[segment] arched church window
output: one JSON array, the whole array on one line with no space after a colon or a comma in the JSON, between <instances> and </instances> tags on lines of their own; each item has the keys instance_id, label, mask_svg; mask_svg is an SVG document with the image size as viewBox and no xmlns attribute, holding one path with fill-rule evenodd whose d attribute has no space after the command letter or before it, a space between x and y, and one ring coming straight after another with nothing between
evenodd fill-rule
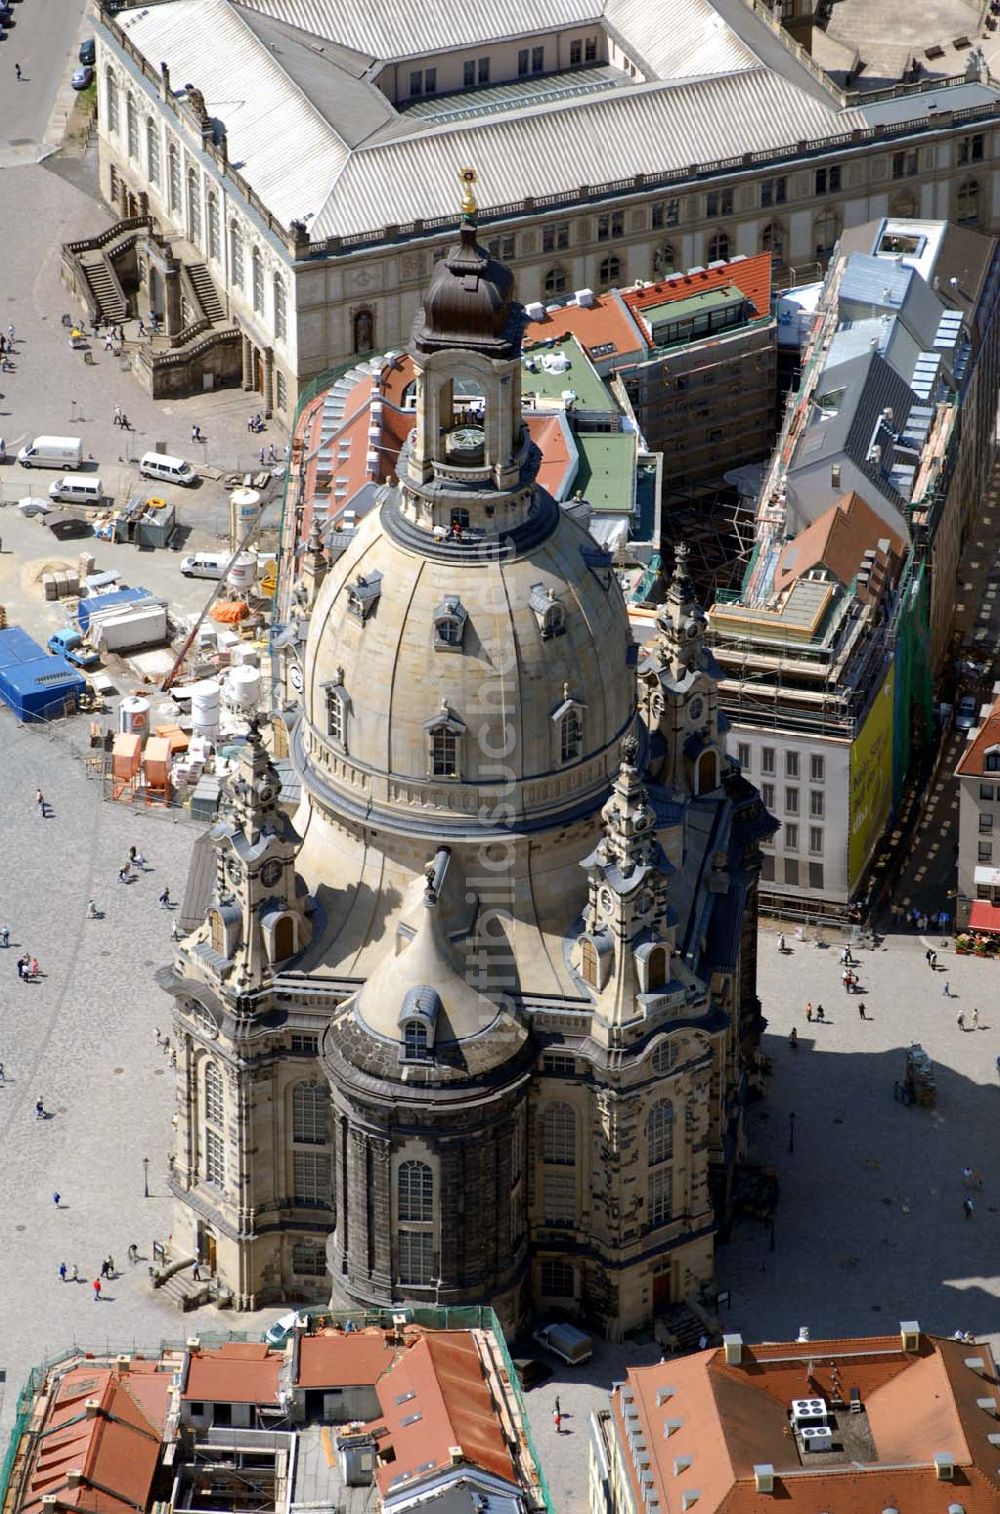
<instances>
[{"instance_id":1,"label":"arched church window","mask_svg":"<svg viewBox=\"0 0 1000 1514\"><path fill-rule=\"evenodd\" d=\"M650 1110L647 1119L647 1150L648 1164L651 1167L673 1159L673 1104L668 1100L661 1100L654 1104Z\"/></svg>"},{"instance_id":2,"label":"arched church window","mask_svg":"<svg viewBox=\"0 0 1000 1514\"><path fill-rule=\"evenodd\" d=\"M223 1078L218 1067L214 1062L209 1062L206 1067L204 1078L205 1104L205 1118L207 1123L221 1127L223 1123L224 1107Z\"/></svg>"},{"instance_id":3,"label":"arched church window","mask_svg":"<svg viewBox=\"0 0 1000 1514\"><path fill-rule=\"evenodd\" d=\"M400 1164L397 1176L397 1196L398 1218L401 1223L421 1223L434 1221L434 1183L432 1169L425 1163L414 1160L407 1160Z\"/></svg>"},{"instance_id":4,"label":"arched church window","mask_svg":"<svg viewBox=\"0 0 1000 1514\"><path fill-rule=\"evenodd\" d=\"M649 953L647 960L647 983L648 991L652 992L663 987L667 981L667 954L664 946L654 946Z\"/></svg>"},{"instance_id":5,"label":"arched church window","mask_svg":"<svg viewBox=\"0 0 1000 1514\"><path fill-rule=\"evenodd\" d=\"M648 1217L650 1225L660 1225L671 1219L673 1211L673 1105L665 1099L654 1105L647 1118L648 1200Z\"/></svg>"},{"instance_id":6,"label":"arched church window","mask_svg":"<svg viewBox=\"0 0 1000 1514\"><path fill-rule=\"evenodd\" d=\"M588 985L597 988L599 984L599 977L598 954L595 944L589 938L584 938L581 944L581 973L584 980Z\"/></svg>"},{"instance_id":7,"label":"arched church window","mask_svg":"<svg viewBox=\"0 0 1000 1514\"><path fill-rule=\"evenodd\" d=\"M292 1129L293 1141L300 1144L325 1145L329 1140L329 1095L325 1086L315 1081L297 1083L292 1090Z\"/></svg>"},{"instance_id":8,"label":"arched church window","mask_svg":"<svg viewBox=\"0 0 1000 1514\"><path fill-rule=\"evenodd\" d=\"M201 243L202 233L202 211L201 190L197 168L192 167L188 169L187 181L188 217L190 239L197 245Z\"/></svg>"},{"instance_id":9,"label":"arched church window","mask_svg":"<svg viewBox=\"0 0 1000 1514\"><path fill-rule=\"evenodd\" d=\"M244 248L242 232L238 223L235 219L230 222L230 273L232 281L236 286L242 288L244 281Z\"/></svg>"},{"instance_id":10,"label":"arched church window","mask_svg":"<svg viewBox=\"0 0 1000 1514\"><path fill-rule=\"evenodd\" d=\"M176 213L180 211L181 203L181 168L179 150L173 141L168 148L168 199L170 211Z\"/></svg>"},{"instance_id":11,"label":"arched church window","mask_svg":"<svg viewBox=\"0 0 1000 1514\"><path fill-rule=\"evenodd\" d=\"M208 222L208 252L210 257L218 263L221 253L221 222L218 196L214 191L210 191L207 198Z\"/></svg>"},{"instance_id":12,"label":"arched church window","mask_svg":"<svg viewBox=\"0 0 1000 1514\"><path fill-rule=\"evenodd\" d=\"M279 274L275 273L273 279L274 330L276 340L283 341L287 339L287 299L285 283Z\"/></svg>"},{"instance_id":13,"label":"arched church window","mask_svg":"<svg viewBox=\"0 0 1000 1514\"><path fill-rule=\"evenodd\" d=\"M461 648L467 619L467 613L458 596L448 595L434 612L434 645L436 650L453 650Z\"/></svg>"},{"instance_id":14,"label":"arched church window","mask_svg":"<svg viewBox=\"0 0 1000 1514\"><path fill-rule=\"evenodd\" d=\"M251 289L253 309L257 314L262 314L264 309L264 285L263 262L259 248L255 245L252 249L251 258Z\"/></svg>"},{"instance_id":15,"label":"arched church window","mask_svg":"<svg viewBox=\"0 0 1000 1514\"><path fill-rule=\"evenodd\" d=\"M109 66L105 71L105 91L109 132L118 134L120 127L118 84L112 71Z\"/></svg>"},{"instance_id":16,"label":"arched church window","mask_svg":"<svg viewBox=\"0 0 1000 1514\"><path fill-rule=\"evenodd\" d=\"M560 760L563 764L579 760L582 753L583 739L582 719L579 711L574 705L564 713L560 721Z\"/></svg>"},{"instance_id":17,"label":"arched church window","mask_svg":"<svg viewBox=\"0 0 1000 1514\"><path fill-rule=\"evenodd\" d=\"M429 744L428 759L430 776L438 778L460 778L461 739L465 729L464 724L451 714L444 704L440 714L425 724Z\"/></svg>"},{"instance_id":18,"label":"arched church window","mask_svg":"<svg viewBox=\"0 0 1000 1514\"><path fill-rule=\"evenodd\" d=\"M544 276L543 285L543 292L548 299L564 293L567 287L567 277L564 269L558 265L549 269Z\"/></svg>"},{"instance_id":19,"label":"arched church window","mask_svg":"<svg viewBox=\"0 0 1000 1514\"><path fill-rule=\"evenodd\" d=\"M138 117L134 98L130 91L126 97L126 115L128 154L131 159L138 161L139 155L139 130Z\"/></svg>"},{"instance_id":20,"label":"arched church window","mask_svg":"<svg viewBox=\"0 0 1000 1514\"><path fill-rule=\"evenodd\" d=\"M272 928L270 959L272 963L281 962L294 955L296 948L296 933L294 917L290 914L286 913L280 915L274 921Z\"/></svg>"},{"instance_id":21,"label":"arched church window","mask_svg":"<svg viewBox=\"0 0 1000 1514\"><path fill-rule=\"evenodd\" d=\"M612 255L605 258L601 261L598 271L598 285L601 290L605 290L620 283L622 274L622 266L621 259L617 256Z\"/></svg>"},{"instance_id":22,"label":"arched church window","mask_svg":"<svg viewBox=\"0 0 1000 1514\"><path fill-rule=\"evenodd\" d=\"M426 1060L429 1052L427 1025L422 1021L415 1019L406 1022L404 1026L404 1055L407 1060Z\"/></svg>"},{"instance_id":23,"label":"arched church window","mask_svg":"<svg viewBox=\"0 0 1000 1514\"><path fill-rule=\"evenodd\" d=\"M541 1136L542 1158L544 1162L560 1165L574 1165L576 1156L576 1121L574 1111L568 1103L558 1102L549 1105L544 1111L541 1122Z\"/></svg>"},{"instance_id":24,"label":"arched church window","mask_svg":"<svg viewBox=\"0 0 1000 1514\"><path fill-rule=\"evenodd\" d=\"M161 159L159 126L153 117L147 117L146 124L147 171L150 182L156 186L160 186L161 176Z\"/></svg>"}]
</instances>

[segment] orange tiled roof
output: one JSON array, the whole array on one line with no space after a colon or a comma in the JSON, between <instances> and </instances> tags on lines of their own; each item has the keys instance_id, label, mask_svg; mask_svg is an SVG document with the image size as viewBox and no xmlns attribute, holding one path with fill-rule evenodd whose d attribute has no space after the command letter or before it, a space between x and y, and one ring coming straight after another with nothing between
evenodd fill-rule
<instances>
[{"instance_id":1,"label":"orange tiled roof","mask_svg":"<svg viewBox=\"0 0 1000 1514\"><path fill-rule=\"evenodd\" d=\"M631 310L640 311L728 285L735 284L753 306L758 316L769 315L771 291L771 253L764 253L748 258L729 262L718 268L705 268L698 272L663 279L641 290L622 290L622 298Z\"/></svg>"},{"instance_id":2,"label":"orange tiled roof","mask_svg":"<svg viewBox=\"0 0 1000 1514\"><path fill-rule=\"evenodd\" d=\"M838 500L819 517L783 547L774 573L774 588L779 594L804 573L818 565L823 565L844 585L849 584L857 572L865 551L876 546L880 540L887 539L896 555L901 556L906 546L901 536L892 531L859 494L851 491Z\"/></svg>"},{"instance_id":3,"label":"orange tiled roof","mask_svg":"<svg viewBox=\"0 0 1000 1514\"><path fill-rule=\"evenodd\" d=\"M144 1509L148 1503L160 1457L162 1428L171 1381L171 1373L155 1373L154 1363L132 1363L137 1380L142 1377L145 1406L141 1406L131 1386L132 1375L109 1368L83 1367L71 1369L61 1380L47 1410L41 1435L34 1452L20 1510L41 1514L43 1497L54 1494L61 1503L99 1514L119 1514L130 1506ZM83 1474L76 1486L69 1485L70 1471ZM98 1404L98 1413L87 1416L87 1401Z\"/></svg>"},{"instance_id":4,"label":"orange tiled roof","mask_svg":"<svg viewBox=\"0 0 1000 1514\"><path fill-rule=\"evenodd\" d=\"M569 303L548 311L540 321L527 321L524 337L524 346L551 339L558 341L569 335L574 336L591 356L596 348L609 349L600 353L599 360L608 360L627 354L644 353L650 344L616 290L595 297L593 306L584 307Z\"/></svg>"},{"instance_id":5,"label":"orange tiled roof","mask_svg":"<svg viewBox=\"0 0 1000 1514\"><path fill-rule=\"evenodd\" d=\"M283 1360L283 1353L271 1351L265 1343L247 1343L231 1342L217 1348L199 1350L191 1354L186 1384L182 1395L185 1401L272 1404L277 1402L278 1376Z\"/></svg>"},{"instance_id":6,"label":"orange tiled roof","mask_svg":"<svg viewBox=\"0 0 1000 1514\"><path fill-rule=\"evenodd\" d=\"M380 1330L346 1334L341 1332L304 1336L299 1343L299 1367L296 1387L304 1388L336 1388L375 1384L392 1363L394 1350Z\"/></svg>"},{"instance_id":7,"label":"orange tiled roof","mask_svg":"<svg viewBox=\"0 0 1000 1514\"><path fill-rule=\"evenodd\" d=\"M575 450L570 450L573 445L560 415L525 413L524 418L529 434L541 453L538 481L556 500L564 499L571 480L570 475L572 469L574 476L578 459Z\"/></svg>"},{"instance_id":8,"label":"orange tiled roof","mask_svg":"<svg viewBox=\"0 0 1000 1514\"><path fill-rule=\"evenodd\" d=\"M648 1453L662 1508L678 1507L687 1489L697 1489L698 1514L765 1514L770 1495L792 1514L865 1514L892 1506L911 1514L944 1514L950 1494L937 1478L932 1458L941 1451L952 1455L956 1471L956 1498L968 1514L995 1514L1000 1504L1000 1472L989 1434L996 1419L976 1402L995 1393L996 1371L988 1347L922 1336L918 1351L904 1353L898 1336L869 1339L786 1343L744 1349L741 1364L727 1365L723 1349L628 1371L626 1395L616 1392L611 1403L629 1479L641 1506L638 1478L628 1448L627 1414L632 1413ZM788 1428L788 1405L794 1397L833 1397L833 1361L837 1362L841 1394L858 1387L873 1453L867 1458L841 1453L839 1460L802 1458ZM753 1468L763 1463L774 1467L774 1494L757 1492ZM983 1357L986 1379L964 1363L968 1357Z\"/></svg>"},{"instance_id":9,"label":"orange tiled roof","mask_svg":"<svg viewBox=\"0 0 1000 1514\"><path fill-rule=\"evenodd\" d=\"M956 771L959 776L986 777L985 761L986 753L992 748L1000 745L1000 697L993 704L987 716L974 737L967 745L959 761Z\"/></svg>"},{"instance_id":10,"label":"orange tiled roof","mask_svg":"<svg viewBox=\"0 0 1000 1514\"><path fill-rule=\"evenodd\" d=\"M469 1331L438 1331L423 1335L380 1381L376 1388L387 1433L379 1445L383 1454L391 1444L395 1459L380 1466L376 1477L383 1495L401 1474L450 1465L452 1446L461 1448L464 1461L512 1482L516 1480L512 1461L483 1375L475 1336Z\"/></svg>"}]
</instances>

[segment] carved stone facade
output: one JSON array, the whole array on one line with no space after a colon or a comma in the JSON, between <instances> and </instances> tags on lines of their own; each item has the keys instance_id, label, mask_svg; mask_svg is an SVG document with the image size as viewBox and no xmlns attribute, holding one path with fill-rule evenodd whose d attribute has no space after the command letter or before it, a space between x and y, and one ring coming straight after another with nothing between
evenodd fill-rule
<instances>
[{"instance_id":1,"label":"carved stone facade","mask_svg":"<svg viewBox=\"0 0 1000 1514\"><path fill-rule=\"evenodd\" d=\"M301 709L290 742L304 793L294 826L275 811L272 772L254 735L225 812L206 843L216 855L206 923L181 944L165 984L175 995L182 1057L174 1233L209 1258L242 1305L318 1292L296 1263L324 1232L335 1302L356 1305L492 1303L514 1329L537 1307L567 1309L620 1336L712 1276L714 1238L744 1141L741 1115L747 1064L760 1024L753 951L759 842L773 824L726 752L712 660L681 552L653 644L637 670L623 600L607 555L537 484L539 457L521 423L519 350L523 318L509 270L479 246L469 208L459 243L437 265L411 339L417 378L416 430L400 456L399 481L332 568L310 544L304 593L311 607ZM317 1068L290 1050L305 1026L319 1037L324 1110L298 1087ZM215 1171L214 1073L223 1076L224 1171Z\"/></svg>"}]
</instances>

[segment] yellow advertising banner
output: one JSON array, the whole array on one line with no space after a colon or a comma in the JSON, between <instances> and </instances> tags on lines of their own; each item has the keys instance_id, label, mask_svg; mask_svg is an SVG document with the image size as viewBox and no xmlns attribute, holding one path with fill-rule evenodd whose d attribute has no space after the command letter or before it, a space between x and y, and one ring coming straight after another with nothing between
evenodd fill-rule
<instances>
[{"instance_id":1,"label":"yellow advertising banner","mask_svg":"<svg viewBox=\"0 0 1000 1514\"><path fill-rule=\"evenodd\" d=\"M851 747L850 766L848 884L853 893L889 814L892 800L894 683L894 666L890 666L860 732Z\"/></svg>"}]
</instances>

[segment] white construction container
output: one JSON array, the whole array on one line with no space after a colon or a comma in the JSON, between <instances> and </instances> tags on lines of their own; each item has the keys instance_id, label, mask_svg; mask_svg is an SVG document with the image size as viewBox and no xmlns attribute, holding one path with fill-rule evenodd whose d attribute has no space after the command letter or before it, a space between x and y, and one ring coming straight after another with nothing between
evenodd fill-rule
<instances>
[{"instance_id":1,"label":"white construction container","mask_svg":"<svg viewBox=\"0 0 1000 1514\"><path fill-rule=\"evenodd\" d=\"M256 557L250 553L240 553L234 558L227 575L227 582L229 586L241 594L245 594L252 588L256 578Z\"/></svg>"},{"instance_id":2,"label":"white construction container","mask_svg":"<svg viewBox=\"0 0 1000 1514\"><path fill-rule=\"evenodd\" d=\"M214 679L204 679L190 686L192 723L194 731L210 738L218 734L220 719L221 691L219 682Z\"/></svg>"},{"instance_id":3,"label":"white construction container","mask_svg":"<svg viewBox=\"0 0 1000 1514\"><path fill-rule=\"evenodd\" d=\"M121 702L118 713L118 732L126 734L135 734L145 737L149 730L150 701L139 696L127 696Z\"/></svg>"},{"instance_id":4,"label":"white construction container","mask_svg":"<svg viewBox=\"0 0 1000 1514\"><path fill-rule=\"evenodd\" d=\"M234 708L247 713L257 707L260 695L261 675L259 669L247 664L230 667L227 677L227 700Z\"/></svg>"}]
</instances>

